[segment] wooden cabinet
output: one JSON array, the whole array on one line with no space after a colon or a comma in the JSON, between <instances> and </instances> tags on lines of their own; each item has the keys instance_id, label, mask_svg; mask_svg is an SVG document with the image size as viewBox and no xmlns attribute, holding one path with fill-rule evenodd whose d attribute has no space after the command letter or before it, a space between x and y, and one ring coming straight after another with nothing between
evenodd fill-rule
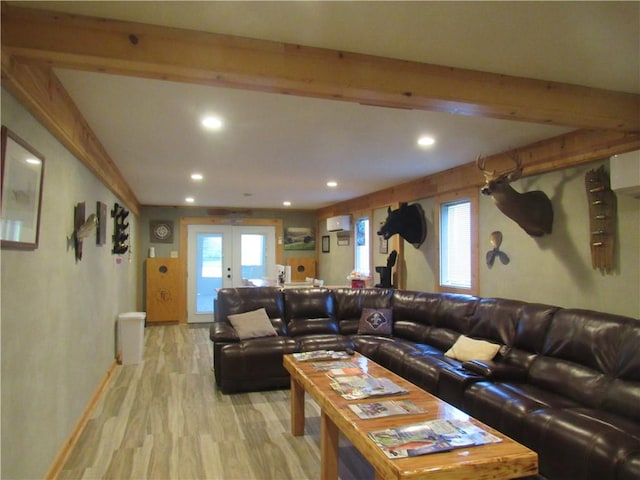
<instances>
[{"instance_id":1,"label":"wooden cabinet","mask_svg":"<svg viewBox=\"0 0 640 480\"><path fill-rule=\"evenodd\" d=\"M291 282L304 282L307 277L315 279L316 273L315 257L305 257L303 258L291 258L287 259L287 265L291 267Z\"/></svg>"},{"instance_id":2,"label":"wooden cabinet","mask_svg":"<svg viewBox=\"0 0 640 480\"><path fill-rule=\"evenodd\" d=\"M184 283L180 262L178 258L147 258L146 263L146 304L147 322L179 322L184 316L183 295Z\"/></svg>"}]
</instances>

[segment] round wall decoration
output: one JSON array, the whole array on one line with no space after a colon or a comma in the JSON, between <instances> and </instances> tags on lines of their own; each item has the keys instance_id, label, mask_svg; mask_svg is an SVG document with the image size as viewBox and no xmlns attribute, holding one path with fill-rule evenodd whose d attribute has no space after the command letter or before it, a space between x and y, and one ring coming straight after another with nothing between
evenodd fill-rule
<instances>
[{"instance_id":1,"label":"round wall decoration","mask_svg":"<svg viewBox=\"0 0 640 480\"><path fill-rule=\"evenodd\" d=\"M150 242L155 243L173 243L173 221L156 220L152 220L150 223Z\"/></svg>"}]
</instances>

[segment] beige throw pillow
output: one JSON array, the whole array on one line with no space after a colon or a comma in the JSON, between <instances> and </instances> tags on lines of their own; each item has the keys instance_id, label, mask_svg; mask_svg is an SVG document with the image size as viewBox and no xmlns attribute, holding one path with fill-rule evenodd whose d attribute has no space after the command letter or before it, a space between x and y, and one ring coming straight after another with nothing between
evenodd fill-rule
<instances>
[{"instance_id":1,"label":"beige throw pillow","mask_svg":"<svg viewBox=\"0 0 640 480\"><path fill-rule=\"evenodd\" d=\"M493 359L499 350L501 346L487 341L472 339L462 334L448 351L444 355L462 362L473 360L483 360L485 361Z\"/></svg>"},{"instance_id":2,"label":"beige throw pillow","mask_svg":"<svg viewBox=\"0 0 640 480\"><path fill-rule=\"evenodd\" d=\"M260 337L276 336L277 334L264 308L239 314L228 315L228 318L235 330L238 336L241 340Z\"/></svg>"}]
</instances>

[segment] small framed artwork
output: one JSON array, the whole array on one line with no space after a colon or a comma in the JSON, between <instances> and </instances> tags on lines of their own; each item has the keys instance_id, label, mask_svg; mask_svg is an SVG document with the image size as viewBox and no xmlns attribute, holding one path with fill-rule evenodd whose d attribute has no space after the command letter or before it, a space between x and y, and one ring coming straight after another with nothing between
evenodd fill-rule
<instances>
[{"instance_id":1,"label":"small framed artwork","mask_svg":"<svg viewBox=\"0 0 640 480\"><path fill-rule=\"evenodd\" d=\"M385 237L380 236L379 239L379 253L382 254L387 254L388 252L388 239L383 238Z\"/></svg>"},{"instance_id":2,"label":"small framed artwork","mask_svg":"<svg viewBox=\"0 0 640 480\"><path fill-rule=\"evenodd\" d=\"M337 234L337 245L340 246L349 246L350 244L350 234L344 235Z\"/></svg>"},{"instance_id":3,"label":"small framed artwork","mask_svg":"<svg viewBox=\"0 0 640 480\"><path fill-rule=\"evenodd\" d=\"M329 253L330 251L330 237L329 235L325 235L323 236L322 237L322 253Z\"/></svg>"},{"instance_id":4,"label":"small framed artwork","mask_svg":"<svg viewBox=\"0 0 640 480\"><path fill-rule=\"evenodd\" d=\"M104 245L106 242L107 220L107 205L102 202L98 201L96 206L98 221L96 239L97 245Z\"/></svg>"},{"instance_id":5,"label":"small framed artwork","mask_svg":"<svg viewBox=\"0 0 640 480\"><path fill-rule=\"evenodd\" d=\"M1 170L2 174L1 191L2 205L1 228L1 247L10 249L35 250L38 246L45 157L6 127L2 125L1 132Z\"/></svg>"},{"instance_id":6,"label":"small framed artwork","mask_svg":"<svg viewBox=\"0 0 640 480\"><path fill-rule=\"evenodd\" d=\"M173 243L174 232L174 228L173 221L161 220L150 220L149 224L150 228L150 243Z\"/></svg>"}]
</instances>

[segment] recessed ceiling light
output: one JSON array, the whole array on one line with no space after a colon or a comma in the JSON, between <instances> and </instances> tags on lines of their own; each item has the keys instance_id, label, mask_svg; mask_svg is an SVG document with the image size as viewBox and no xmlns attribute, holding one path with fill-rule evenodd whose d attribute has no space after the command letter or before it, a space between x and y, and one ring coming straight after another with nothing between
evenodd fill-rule
<instances>
[{"instance_id":1,"label":"recessed ceiling light","mask_svg":"<svg viewBox=\"0 0 640 480\"><path fill-rule=\"evenodd\" d=\"M329 187L333 188L337 187L338 183L335 181L329 181L325 184Z\"/></svg>"},{"instance_id":2,"label":"recessed ceiling light","mask_svg":"<svg viewBox=\"0 0 640 480\"><path fill-rule=\"evenodd\" d=\"M199 181L203 179L203 175L199 173L195 173L191 174L191 179L194 180Z\"/></svg>"},{"instance_id":3,"label":"recessed ceiling light","mask_svg":"<svg viewBox=\"0 0 640 480\"><path fill-rule=\"evenodd\" d=\"M204 118L203 117L202 124L203 126L208 129L213 130L218 130L222 128L223 124L222 120L220 118L212 116L208 116Z\"/></svg>"},{"instance_id":4,"label":"recessed ceiling light","mask_svg":"<svg viewBox=\"0 0 640 480\"><path fill-rule=\"evenodd\" d=\"M291 206L291 202L289 201L284 201L283 204L285 206Z\"/></svg>"},{"instance_id":5,"label":"recessed ceiling light","mask_svg":"<svg viewBox=\"0 0 640 480\"><path fill-rule=\"evenodd\" d=\"M192 197L186 197L185 200L186 203L194 203L195 201L196 200Z\"/></svg>"},{"instance_id":6,"label":"recessed ceiling light","mask_svg":"<svg viewBox=\"0 0 640 480\"><path fill-rule=\"evenodd\" d=\"M427 136L422 136L418 139L417 144L422 147L427 147L431 146L435 143L435 139L433 137Z\"/></svg>"}]
</instances>

